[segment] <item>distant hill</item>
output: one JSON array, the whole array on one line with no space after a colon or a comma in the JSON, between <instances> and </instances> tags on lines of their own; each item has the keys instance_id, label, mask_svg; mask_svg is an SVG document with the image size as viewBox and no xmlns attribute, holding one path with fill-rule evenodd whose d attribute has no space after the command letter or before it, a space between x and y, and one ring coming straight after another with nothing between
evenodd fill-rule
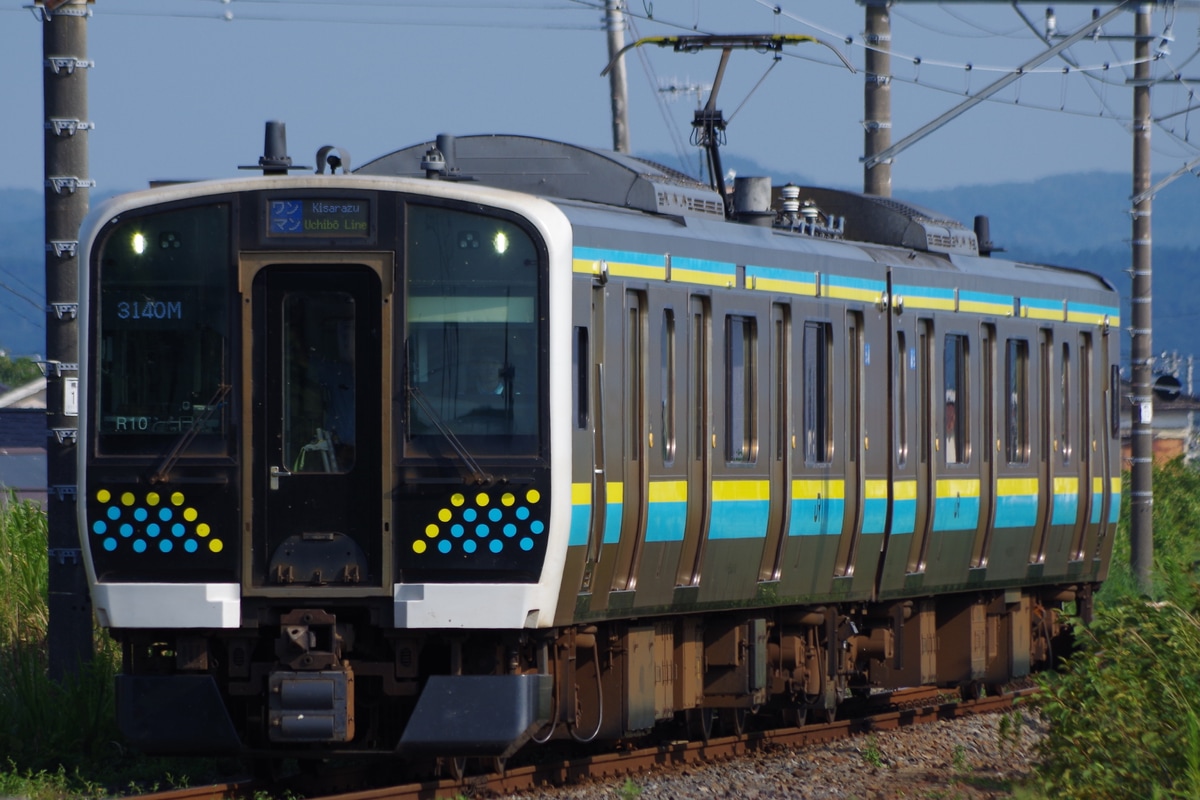
<instances>
[{"instance_id":1,"label":"distant hill","mask_svg":"<svg viewBox=\"0 0 1200 800\"><path fill-rule=\"evenodd\" d=\"M960 187L933 191L908 191L895 186L894 196L938 211L971 226L977 213L989 216L992 239L1006 257L1089 269L1106 277L1127 298L1131 287L1129 279L1131 222L1128 212L1131 183L1127 174L1095 172L1063 175L1034 181ZM1153 241L1154 337L1156 350L1200 355L1200 224L1200 189L1189 175L1174 182L1156 196L1153 209ZM39 191L0 189L0 278L0 349L20 356L44 351L44 256L43 199ZM810 183L803 175L773 173L751 161L727 154L724 165L742 175L768 175L776 182ZM660 154L641 154L646 158L680 169L677 158ZM1121 315L1128 322L1128 299ZM1128 336L1121 347L1128 352ZM698 160L690 171L698 171Z\"/></svg>"}]
</instances>

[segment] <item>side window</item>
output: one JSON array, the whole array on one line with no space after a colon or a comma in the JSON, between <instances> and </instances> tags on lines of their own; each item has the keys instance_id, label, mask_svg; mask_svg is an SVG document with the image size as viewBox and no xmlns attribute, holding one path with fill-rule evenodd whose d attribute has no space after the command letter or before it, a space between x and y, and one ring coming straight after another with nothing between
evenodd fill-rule
<instances>
[{"instance_id":1,"label":"side window","mask_svg":"<svg viewBox=\"0 0 1200 800\"><path fill-rule=\"evenodd\" d=\"M663 464L667 467L674 462L676 446L675 414L676 336L674 309L666 308L663 313L660 356L661 372L660 388L662 393L660 426L661 430Z\"/></svg>"},{"instance_id":2,"label":"side window","mask_svg":"<svg viewBox=\"0 0 1200 800\"><path fill-rule=\"evenodd\" d=\"M575 424L578 429L587 429L589 420L589 384L588 379L590 368L590 358L588 342L588 329L584 327L576 327L573 342L572 356L573 360L573 393L575 413Z\"/></svg>"},{"instance_id":3,"label":"side window","mask_svg":"<svg viewBox=\"0 0 1200 800\"><path fill-rule=\"evenodd\" d=\"M1057 421L1060 427L1059 440L1059 448L1064 466L1069 466L1072 460L1073 450L1071 435L1071 411L1072 405L1070 372L1071 368L1070 345L1064 341L1062 346L1061 357L1061 412Z\"/></svg>"},{"instance_id":4,"label":"side window","mask_svg":"<svg viewBox=\"0 0 1200 800\"><path fill-rule=\"evenodd\" d=\"M804 329L803 355L804 395L803 408L805 460L810 464L830 463L832 457L831 382L830 367L832 359L832 337L830 324L821 322L806 322Z\"/></svg>"},{"instance_id":5,"label":"side window","mask_svg":"<svg viewBox=\"0 0 1200 800\"><path fill-rule=\"evenodd\" d=\"M726 347L725 400L727 461L734 463L754 463L757 454L756 419L756 372L754 359L756 335L754 318L745 316L727 316L726 321Z\"/></svg>"},{"instance_id":6,"label":"side window","mask_svg":"<svg viewBox=\"0 0 1200 800\"><path fill-rule=\"evenodd\" d=\"M943 432L946 464L968 463L969 459L969 421L968 416L970 405L968 395L969 379L969 339L963 334L948 334L945 338L945 347L943 353L944 403Z\"/></svg>"},{"instance_id":7,"label":"side window","mask_svg":"<svg viewBox=\"0 0 1200 800\"><path fill-rule=\"evenodd\" d=\"M1007 342L1005 392L1006 411L1005 432L1007 460L1012 464L1028 464L1030 451L1028 413L1028 377L1029 345L1027 340L1010 338Z\"/></svg>"}]
</instances>

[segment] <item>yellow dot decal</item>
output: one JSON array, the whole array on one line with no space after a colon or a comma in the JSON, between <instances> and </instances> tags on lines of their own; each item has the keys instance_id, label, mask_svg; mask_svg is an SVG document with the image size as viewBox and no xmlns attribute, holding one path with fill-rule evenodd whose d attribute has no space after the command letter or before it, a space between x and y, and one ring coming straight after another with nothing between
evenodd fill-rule
<instances>
[{"instance_id":1,"label":"yellow dot decal","mask_svg":"<svg viewBox=\"0 0 1200 800\"><path fill-rule=\"evenodd\" d=\"M476 504L480 506L486 506L489 504L490 500L489 496L485 493L479 493L476 497Z\"/></svg>"},{"instance_id":2,"label":"yellow dot decal","mask_svg":"<svg viewBox=\"0 0 1200 800\"><path fill-rule=\"evenodd\" d=\"M131 506L135 501L135 497L133 493L129 492L124 492L121 497L121 501L122 505L127 506Z\"/></svg>"},{"instance_id":3,"label":"yellow dot decal","mask_svg":"<svg viewBox=\"0 0 1200 800\"><path fill-rule=\"evenodd\" d=\"M438 519L443 522L448 522L452 517L452 512L448 509L444 508L438 511Z\"/></svg>"},{"instance_id":4,"label":"yellow dot decal","mask_svg":"<svg viewBox=\"0 0 1200 800\"><path fill-rule=\"evenodd\" d=\"M527 502L532 503L530 504L537 503L540 499L540 493L536 489L532 489L528 491L526 496Z\"/></svg>"},{"instance_id":5,"label":"yellow dot decal","mask_svg":"<svg viewBox=\"0 0 1200 800\"><path fill-rule=\"evenodd\" d=\"M170 500L173 505L177 506L181 505L184 501L184 496L182 492L174 492L171 496Z\"/></svg>"},{"instance_id":6,"label":"yellow dot decal","mask_svg":"<svg viewBox=\"0 0 1200 800\"><path fill-rule=\"evenodd\" d=\"M434 538L438 536L439 530L438 526L434 524L431 524L426 527L425 531L425 535L430 538Z\"/></svg>"},{"instance_id":7,"label":"yellow dot decal","mask_svg":"<svg viewBox=\"0 0 1200 800\"><path fill-rule=\"evenodd\" d=\"M211 552L215 553L219 553L223 548L223 543L218 539L214 539L209 542L209 548Z\"/></svg>"},{"instance_id":8,"label":"yellow dot decal","mask_svg":"<svg viewBox=\"0 0 1200 800\"><path fill-rule=\"evenodd\" d=\"M157 506L161 499L158 493L154 492L147 493L146 502L149 506Z\"/></svg>"},{"instance_id":9,"label":"yellow dot decal","mask_svg":"<svg viewBox=\"0 0 1200 800\"><path fill-rule=\"evenodd\" d=\"M188 521L195 521L198 516L198 512L193 508L190 507L184 510L183 515L184 519Z\"/></svg>"},{"instance_id":10,"label":"yellow dot decal","mask_svg":"<svg viewBox=\"0 0 1200 800\"><path fill-rule=\"evenodd\" d=\"M97 492L96 498L98 502L104 503L108 502L111 498L111 493L106 489L102 489Z\"/></svg>"},{"instance_id":11,"label":"yellow dot decal","mask_svg":"<svg viewBox=\"0 0 1200 800\"><path fill-rule=\"evenodd\" d=\"M463 494L459 493L455 493L451 498L451 504L456 507L460 507L465 503L465 498Z\"/></svg>"},{"instance_id":12,"label":"yellow dot decal","mask_svg":"<svg viewBox=\"0 0 1200 800\"><path fill-rule=\"evenodd\" d=\"M508 507L513 505L515 501L515 498L513 494L507 492L502 495L501 502L504 506Z\"/></svg>"},{"instance_id":13,"label":"yellow dot decal","mask_svg":"<svg viewBox=\"0 0 1200 800\"><path fill-rule=\"evenodd\" d=\"M413 549L415 553L420 554L424 553L427 548L426 543L422 540L418 540L413 543Z\"/></svg>"},{"instance_id":14,"label":"yellow dot decal","mask_svg":"<svg viewBox=\"0 0 1200 800\"><path fill-rule=\"evenodd\" d=\"M206 537L210 534L211 530L210 526L206 523L200 523L196 528L196 532L198 536L202 537Z\"/></svg>"}]
</instances>

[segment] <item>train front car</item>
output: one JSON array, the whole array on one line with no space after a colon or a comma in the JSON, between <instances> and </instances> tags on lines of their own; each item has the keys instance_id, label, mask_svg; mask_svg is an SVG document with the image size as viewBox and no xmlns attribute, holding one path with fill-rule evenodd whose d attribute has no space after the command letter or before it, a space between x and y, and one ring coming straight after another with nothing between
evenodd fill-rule
<instances>
[{"instance_id":1,"label":"train front car","mask_svg":"<svg viewBox=\"0 0 1200 800\"><path fill-rule=\"evenodd\" d=\"M96 209L82 232L83 377L80 452L80 532L97 619L122 644L125 667L117 682L119 723L130 742L150 752L292 755L362 752L505 756L549 716L550 677L539 673L539 628L548 627L558 600L570 505L569 476L554 477L568 404L547 381L556 364L569 364L569 323L553 310L569 310L571 236L563 214L541 200L477 186L352 176L264 177L163 187L116 198Z\"/></svg>"}]
</instances>

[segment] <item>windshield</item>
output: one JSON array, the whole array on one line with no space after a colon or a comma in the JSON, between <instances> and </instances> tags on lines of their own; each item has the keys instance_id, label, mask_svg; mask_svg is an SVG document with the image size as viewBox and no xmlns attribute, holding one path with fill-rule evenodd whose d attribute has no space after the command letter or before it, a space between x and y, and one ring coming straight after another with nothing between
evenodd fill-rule
<instances>
[{"instance_id":1,"label":"windshield","mask_svg":"<svg viewBox=\"0 0 1200 800\"><path fill-rule=\"evenodd\" d=\"M445 429L475 455L494 453L537 455L541 420L538 391L540 364L538 311L539 259L535 242L521 227L505 219L442 208L412 206L408 210L406 276L406 376L410 391L418 393L422 401L408 403L407 451L414 456L446 450Z\"/></svg>"},{"instance_id":2,"label":"windshield","mask_svg":"<svg viewBox=\"0 0 1200 800\"><path fill-rule=\"evenodd\" d=\"M93 354L99 410L94 421L101 454L160 453L165 445L195 428L188 454L224 453L227 416L223 408L211 409L230 382L226 370L229 333L228 287L229 263L229 205L216 204L125 219L108 234L98 249L99 283L93 295L98 298L99 333Z\"/></svg>"}]
</instances>

